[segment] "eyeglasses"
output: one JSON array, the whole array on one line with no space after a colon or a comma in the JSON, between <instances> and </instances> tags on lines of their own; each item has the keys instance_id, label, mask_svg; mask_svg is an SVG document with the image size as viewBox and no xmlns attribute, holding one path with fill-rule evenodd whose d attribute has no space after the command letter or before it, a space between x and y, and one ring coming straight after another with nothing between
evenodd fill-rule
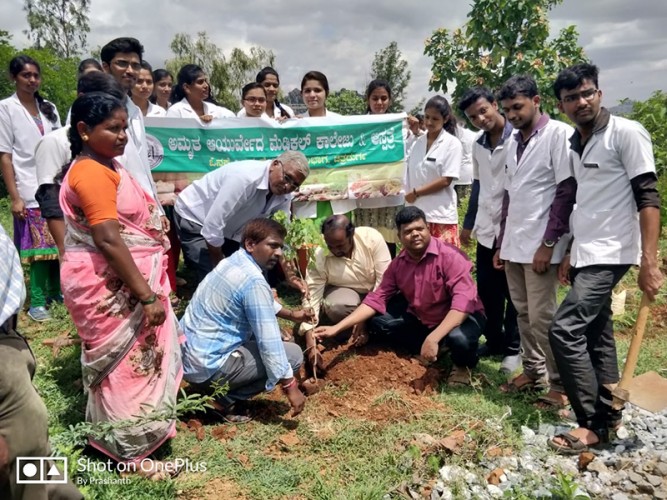
<instances>
[{"instance_id":1,"label":"eyeglasses","mask_svg":"<svg viewBox=\"0 0 667 500\"><path fill-rule=\"evenodd\" d=\"M261 104L265 104L267 100L266 99L265 97L246 97L248 98L244 98L243 100L252 104L258 103Z\"/></svg>"},{"instance_id":2,"label":"eyeglasses","mask_svg":"<svg viewBox=\"0 0 667 500\"><path fill-rule=\"evenodd\" d=\"M296 182L290 175L285 173L284 167L283 163L279 160L274 160L276 161L280 164L282 171L283 180L284 184L288 186L292 192L293 191L298 190L300 186L300 183Z\"/></svg>"},{"instance_id":3,"label":"eyeglasses","mask_svg":"<svg viewBox=\"0 0 667 500\"><path fill-rule=\"evenodd\" d=\"M570 94L565 96L561 99L563 103L569 104L577 102L582 98L587 101L591 101L595 97L599 90L595 88L590 88L592 89L587 89L582 91L578 93Z\"/></svg>"},{"instance_id":4,"label":"eyeglasses","mask_svg":"<svg viewBox=\"0 0 667 500\"><path fill-rule=\"evenodd\" d=\"M111 62L118 67L120 69L126 69L130 66L132 70L137 72L141 70L141 66L140 63L135 62L131 62L127 60L119 59L115 60Z\"/></svg>"}]
</instances>

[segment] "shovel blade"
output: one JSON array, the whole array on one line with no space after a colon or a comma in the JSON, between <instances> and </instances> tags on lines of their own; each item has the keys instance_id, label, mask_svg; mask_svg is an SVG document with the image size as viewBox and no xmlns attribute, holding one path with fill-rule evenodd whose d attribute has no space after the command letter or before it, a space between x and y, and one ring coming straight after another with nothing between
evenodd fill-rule
<instances>
[{"instance_id":1,"label":"shovel blade","mask_svg":"<svg viewBox=\"0 0 667 500\"><path fill-rule=\"evenodd\" d=\"M633 378L627 388L629 395L629 402L637 406L653 413L658 413L667 408L667 380L654 371L651 371Z\"/></svg>"}]
</instances>

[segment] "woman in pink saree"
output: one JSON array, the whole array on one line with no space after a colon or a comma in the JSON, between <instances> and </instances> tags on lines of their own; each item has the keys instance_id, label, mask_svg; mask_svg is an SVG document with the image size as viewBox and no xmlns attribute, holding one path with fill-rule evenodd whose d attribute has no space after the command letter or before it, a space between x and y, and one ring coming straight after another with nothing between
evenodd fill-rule
<instances>
[{"instance_id":1,"label":"woman in pink saree","mask_svg":"<svg viewBox=\"0 0 667 500\"><path fill-rule=\"evenodd\" d=\"M127 113L122 103L109 95L91 93L80 97L73 104L69 135L73 161L65 173L60 193L60 202L66 221L65 250L61 267L61 281L64 299L82 340L81 359L84 389L88 395L86 417L91 423L128 421L102 440L89 439L91 445L117 461L125 462L142 460L175 434L175 420L160 416L175 405L182 374L178 324L168 299L170 290L166 271L168 240L163 232L156 201L150 198L126 170L112 158L123 153L126 142ZM132 424L132 420L143 416L142 423Z\"/></svg>"}]
</instances>

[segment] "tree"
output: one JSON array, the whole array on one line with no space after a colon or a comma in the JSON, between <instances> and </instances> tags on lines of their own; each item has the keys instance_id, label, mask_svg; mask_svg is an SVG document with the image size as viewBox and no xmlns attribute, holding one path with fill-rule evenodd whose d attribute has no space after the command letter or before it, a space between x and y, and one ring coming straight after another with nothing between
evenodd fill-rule
<instances>
[{"instance_id":1,"label":"tree","mask_svg":"<svg viewBox=\"0 0 667 500\"><path fill-rule=\"evenodd\" d=\"M664 228L667 224L667 206L665 202L667 199L667 130L664 125L667 121L667 93L660 91L656 91L645 101L633 103L632 111L629 113L628 118L638 121L647 129L651 136L655 161L656 170L658 175L658 191L662 200L661 207L661 223ZM621 101L622 104L627 101Z\"/></svg>"},{"instance_id":2,"label":"tree","mask_svg":"<svg viewBox=\"0 0 667 500\"><path fill-rule=\"evenodd\" d=\"M536 79L542 100L542 109L550 113L557 113L555 97L551 89L554 80L561 69L586 60L583 49L578 45L578 33L573 25L561 30L556 38L549 40L549 24L547 16L548 11L563 0L475 0L465 25L455 30L438 29L426 40L424 53L434 59L429 89L448 91L450 82L455 82L454 101L458 100L466 89L473 86L485 85L495 91L510 77L517 74L530 74Z\"/></svg>"},{"instance_id":3,"label":"tree","mask_svg":"<svg viewBox=\"0 0 667 500\"><path fill-rule=\"evenodd\" d=\"M353 90L342 89L338 91L331 92L327 98L326 104L327 110L339 113L343 115L356 115L365 114L367 110L367 104L363 95L358 92Z\"/></svg>"},{"instance_id":4,"label":"tree","mask_svg":"<svg viewBox=\"0 0 667 500\"><path fill-rule=\"evenodd\" d=\"M228 59L223 52L208 36L206 32L199 32L195 41L190 35L183 33L176 34L170 45L175 57L166 61L166 68L176 75L182 66L186 64L195 64L201 67L208 75L213 97L222 105L237 112L240 108L240 96L241 88L247 83L254 81L256 73L265 66L275 64L275 57L272 51L256 46L251 47L247 53L238 48L233 48Z\"/></svg>"},{"instance_id":5,"label":"tree","mask_svg":"<svg viewBox=\"0 0 667 500\"><path fill-rule=\"evenodd\" d=\"M23 10L27 12L27 18L29 29L24 32L33 43L35 48L49 48L59 57L67 58L79 56L86 48L87 35L90 30L88 16L90 5L90 0L26 0Z\"/></svg>"},{"instance_id":6,"label":"tree","mask_svg":"<svg viewBox=\"0 0 667 500\"><path fill-rule=\"evenodd\" d=\"M405 98L405 93L411 77L411 73L408 69L408 62L403 58L400 50L398 49L397 42L393 41L387 47L375 53L374 59L372 63L371 72L372 79L383 79L388 82L392 91L392 104L389 109L390 112L398 112L403 111L403 102Z\"/></svg>"}]
</instances>

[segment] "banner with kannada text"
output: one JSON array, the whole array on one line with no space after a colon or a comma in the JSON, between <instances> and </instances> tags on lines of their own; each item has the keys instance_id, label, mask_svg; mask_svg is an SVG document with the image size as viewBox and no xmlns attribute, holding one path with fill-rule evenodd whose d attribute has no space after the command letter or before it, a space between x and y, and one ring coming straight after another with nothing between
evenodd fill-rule
<instances>
[{"instance_id":1,"label":"banner with kannada text","mask_svg":"<svg viewBox=\"0 0 667 500\"><path fill-rule=\"evenodd\" d=\"M180 191L190 182L215 169L234 161L274 159L286 151L300 151L308 158L311 174L296 195L297 200L335 200L353 198L374 198L402 193L405 167L403 129L404 114L389 114L293 119L280 123L272 119L240 118L217 119L204 127L192 119L150 117L145 119L149 158L159 192Z\"/></svg>"}]
</instances>

